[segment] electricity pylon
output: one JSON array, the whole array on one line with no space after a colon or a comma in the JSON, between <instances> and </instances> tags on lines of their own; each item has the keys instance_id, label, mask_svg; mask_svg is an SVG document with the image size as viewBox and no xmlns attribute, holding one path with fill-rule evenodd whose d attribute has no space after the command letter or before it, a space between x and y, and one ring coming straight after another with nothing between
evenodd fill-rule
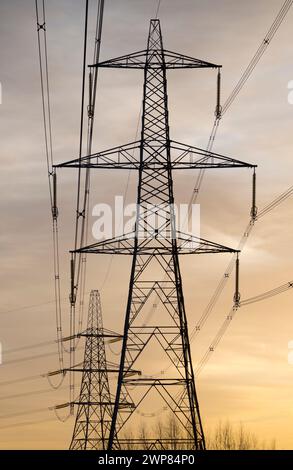
<instances>
[{"instance_id":1,"label":"electricity pylon","mask_svg":"<svg viewBox=\"0 0 293 470\"><path fill-rule=\"evenodd\" d=\"M107 360L106 354L105 341L113 342L120 341L123 336L103 327L102 309L100 295L98 290L92 290L90 294L88 312L87 327L85 331L80 332L74 337L76 350L78 340L85 337L84 356L83 362L74 364L70 367L48 373L48 376L65 375L65 373L82 375L79 395L75 399L65 403L57 405L51 409L59 410L70 406L72 415L76 406L77 408L76 416L72 439L70 446L70 450L106 450L108 446L109 433L112 420L113 409L115 401L115 397L110 393L109 380L111 373L116 375L119 371L118 365ZM121 408L130 406L129 401L121 400ZM130 370L129 374L137 374L139 371ZM65 337L62 341L70 341L72 337Z\"/></svg>"},{"instance_id":2,"label":"electricity pylon","mask_svg":"<svg viewBox=\"0 0 293 470\"><path fill-rule=\"evenodd\" d=\"M197 68L213 68L219 70L220 66L163 49L160 21L151 19L146 50L98 63L93 67L143 69L144 75L141 140L67 162L57 166L70 168L127 169L138 171L137 208L134 231L115 238L100 241L76 251L84 253L132 255L132 263L116 394L109 437L108 449L118 449L125 444L140 448L147 443L149 448L180 448L180 445L195 449L205 449L205 442L195 385L179 261L179 255L190 254L236 252L237 250L179 231L176 225L173 188L173 170L183 169L232 168L255 166L245 162L170 140L166 70L172 69ZM141 438L123 437L121 432L134 413L139 411L149 398L154 409L159 398L181 428L186 438L172 440L156 435L142 442ZM156 308L151 321L145 314L145 306L154 296L162 309ZM130 374L132 367L144 369L148 357L153 367L150 375ZM157 371L159 359L154 354L155 347L160 350L168 364L163 373ZM137 432L134 421L132 433Z\"/></svg>"},{"instance_id":3,"label":"electricity pylon","mask_svg":"<svg viewBox=\"0 0 293 470\"><path fill-rule=\"evenodd\" d=\"M80 335L86 337L84 359L83 363L79 366L74 367L73 371L82 372L82 376L80 392L78 400L74 403L77 407L76 419L72 439L70 446L70 450L95 450L107 448L113 409L113 400L111 401L104 339L107 334L103 327L102 313L100 295L97 290L92 290L90 294L87 328L85 332Z\"/></svg>"}]
</instances>

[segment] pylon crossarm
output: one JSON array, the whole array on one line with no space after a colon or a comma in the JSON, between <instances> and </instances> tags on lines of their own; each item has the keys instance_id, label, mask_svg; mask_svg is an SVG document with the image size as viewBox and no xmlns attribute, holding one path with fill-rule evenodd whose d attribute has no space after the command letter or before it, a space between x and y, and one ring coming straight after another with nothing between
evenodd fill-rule
<instances>
[{"instance_id":1,"label":"pylon crossarm","mask_svg":"<svg viewBox=\"0 0 293 470\"><path fill-rule=\"evenodd\" d=\"M123 145L119 146L100 152L79 158L64 162L54 166L54 168L91 168L106 169L110 168L123 169L139 169L139 158L134 157L133 151L141 147L139 146L141 145L140 141L136 141Z\"/></svg>"},{"instance_id":2,"label":"pylon crossarm","mask_svg":"<svg viewBox=\"0 0 293 470\"><path fill-rule=\"evenodd\" d=\"M205 61L167 50L155 49L151 53L151 57L147 50L143 50L104 61L92 65L89 67L110 68L144 69L146 66L150 69L155 69L162 68L162 54L164 57L164 68L169 69L196 68L218 68L222 66Z\"/></svg>"},{"instance_id":3,"label":"pylon crossarm","mask_svg":"<svg viewBox=\"0 0 293 470\"><path fill-rule=\"evenodd\" d=\"M171 51L165 49L163 52L165 61L165 65L167 69L196 68L220 68L223 66L212 63L198 59L182 54Z\"/></svg>"},{"instance_id":4,"label":"pylon crossarm","mask_svg":"<svg viewBox=\"0 0 293 470\"><path fill-rule=\"evenodd\" d=\"M118 367L111 369L113 368L98 368L100 369L89 368L79 367L81 368L75 367L71 368L67 368L63 370L67 371L78 372L84 373L82 372L97 373L118 373L119 371ZM140 375L141 375L141 371L137 370L128 370L126 374L127 376Z\"/></svg>"},{"instance_id":5,"label":"pylon crossarm","mask_svg":"<svg viewBox=\"0 0 293 470\"><path fill-rule=\"evenodd\" d=\"M186 379L175 377L177 378L171 378L163 379L153 378L143 377L145 378L129 379L125 379L123 383L131 385L149 386L156 387L160 386L164 387L168 385L169 386L174 385L172 386L184 385L186 381Z\"/></svg>"},{"instance_id":6,"label":"pylon crossarm","mask_svg":"<svg viewBox=\"0 0 293 470\"><path fill-rule=\"evenodd\" d=\"M172 254L172 243L171 239L167 240L159 235L154 237L149 237L142 240L138 247L135 248L135 238L134 233L129 233L129 234L119 237L101 241L79 249L76 252L102 254L109 254L132 255L136 248L138 255L152 255L157 256ZM176 235L178 254L191 254L214 253L222 253L226 252L233 253L239 251L229 247L187 234L177 231Z\"/></svg>"},{"instance_id":7,"label":"pylon crossarm","mask_svg":"<svg viewBox=\"0 0 293 470\"><path fill-rule=\"evenodd\" d=\"M98 67L101 68L133 68L135 69L144 68L146 59L147 50L143 50L128 54L94 64L90 65L90 68Z\"/></svg>"},{"instance_id":8,"label":"pylon crossarm","mask_svg":"<svg viewBox=\"0 0 293 470\"><path fill-rule=\"evenodd\" d=\"M118 373L119 371L119 369L117 368L113 369L109 368L85 368L82 366L83 367L78 367L66 368L65 371L79 372L84 373L82 372L95 373L107 372L110 373Z\"/></svg>"},{"instance_id":9,"label":"pylon crossarm","mask_svg":"<svg viewBox=\"0 0 293 470\"><path fill-rule=\"evenodd\" d=\"M110 340L109 341L113 342L121 340L122 337L123 339L123 335L114 332L110 330L104 329L98 333L94 332L95 333L86 331L78 333L74 335L64 337L59 341L63 342L67 342L71 340L76 338L77 339L83 337L92 337L103 338L107 338Z\"/></svg>"},{"instance_id":10,"label":"pylon crossarm","mask_svg":"<svg viewBox=\"0 0 293 470\"><path fill-rule=\"evenodd\" d=\"M76 252L83 253L96 253L111 254L115 253L122 254L132 254L134 247L134 233L130 233L125 235L118 237L101 241L76 250Z\"/></svg>"},{"instance_id":11,"label":"pylon crossarm","mask_svg":"<svg viewBox=\"0 0 293 470\"><path fill-rule=\"evenodd\" d=\"M95 334L97 333L89 333L85 332L83 333L79 333L75 336L78 337L86 337L105 338L109 338L118 340L124 337L122 336L124 335L112 333L111 334L105 333Z\"/></svg>"},{"instance_id":12,"label":"pylon crossarm","mask_svg":"<svg viewBox=\"0 0 293 470\"><path fill-rule=\"evenodd\" d=\"M229 247L201 238L196 237L192 235L183 233L177 230L177 246L179 254L186 254L219 253L224 253L226 252L231 253L235 253L240 251Z\"/></svg>"},{"instance_id":13,"label":"pylon crossarm","mask_svg":"<svg viewBox=\"0 0 293 470\"><path fill-rule=\"evenodd\" d=\"M141 168L144 170L167 169L167 163L159 159L160 153L167 144L162 142L157 142L157 152L155 152L155 145L151 146L146 142L138 141L119 146L77 159L72 160L56 165L55 168L82 168L105 169L119 169L138 170ZM171 165L173 170L186 169L233 168L243 167L256 168L256 165L233 158L175 141L170 141L171 159ZM148 148L150 147L150 156L141 162L138 153L136 156L134 150L138 150L143 146L144 152L148 152Z\"/></svg>"},{"instance_id":14,"label":"pylon crossarm","mask_svg":"<svg viewBox=\"0 0 293 470\"><path fill-rule=\"evenodd\" d=\"M75 400L75 401L59 404L49 408L51 410L56 410L65 408L74 405L98 406L113 406L115 402L114 398L113 397L112 401L101 401L103 402L98 401L92 402L94 401L89 401L87 402ZM134 404L130 403L122 402L121 404L121 408L132 408Z\"/></svg>"},{"instance_id":15,"label":"pylon crossarm","mask_svg":"<svg viewBox=\"0 0 293 470\"><path fill-rule=\"evenodd\" d=\"M242 167L255 168L258 166L226 156L199 148L174 141L170 141L170 146L172 158L172 169L188 169L229 168L235 168Z\"/></svg>"}]
</instances>

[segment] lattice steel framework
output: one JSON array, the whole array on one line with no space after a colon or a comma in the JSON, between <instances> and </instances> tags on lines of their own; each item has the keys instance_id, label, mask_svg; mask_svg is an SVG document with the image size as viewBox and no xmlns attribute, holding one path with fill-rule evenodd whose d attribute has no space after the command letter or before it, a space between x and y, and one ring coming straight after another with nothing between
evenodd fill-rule
<instances>
[{"instance_id":1,"label":"lattice steel framework","mask_svg":"<svg viewBox=\"0 0 293 470\"><path fill-rule=\"evenodd\" d=\"M183 446L196 449L205 449L205 442L195 385L179 262L179 254L190 254L236 252L233 249L177 230L175 216L172 171L179 169L189 169L254 167L254 165L170 140L169 128L166 69L197 68L211 68L220 69L218 65L168 51L163 49L160 21L151 19L146 50L99 63L93 67L142 69L144 73L143 102L141 140L58 165L60 167L80 167L102 169L130 169L138 171L137 211L134 231L112 239L101 241L77 250L86 253L132 255L132 263L116 394L109 438L108 449L117 449L126 444L139 448L147 443L148 448L165 448L176 447L170 440L157 436L143 442L138 439L123 439L121 431L134 413L141 407L149 394L155 392L185 432L185 437L181 439ZM130 374L141 358L148 345L155 340L160 345L170 364L163 377L159 372L149 376ZM159 301L166 319L162 324L158 313L151 323L141 321L143 308L154 294Z\"/></svg>"},{"instance_id":2,"label":"lattice steel framework","mask_svg":"<svg viewBox=\"0 0 293 470\"><path fill-rule=\"evenodd\" d=\"M72 440L70 446L70 450L90 450L107 449L109 434L112 419L113 403L111 399L108 376L108 367L106 359L106 355L104 338L108 335L103 328L102 312L100 295L97 290L92 290L90 296L88 314L88 322L86 331L79 336L86 336L84 359L83 364L76 366L73 370L82 372L82 376L80 392L78 400L73 404L77 406L76 418Z\"/></svg>"}]
</instances>

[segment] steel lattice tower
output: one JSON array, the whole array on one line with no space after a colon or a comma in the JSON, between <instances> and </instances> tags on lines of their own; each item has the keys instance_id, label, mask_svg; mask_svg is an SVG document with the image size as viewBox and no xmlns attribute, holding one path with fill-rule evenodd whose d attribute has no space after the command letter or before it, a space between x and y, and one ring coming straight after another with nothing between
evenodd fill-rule
<instances>
[{"instance_id":1,"label":"steel lattice tower","mask_svg":"<svg viewBox=\"0 0 293 470\"><path fill-rule=\"evenodd\" d=\"M134 232L87 246L76 251L86 253L132 255L132 263L116 394L109 439L108 449L119 449L126 443L140 448L142 444L139 438L123 439L121 430L151 393L158 396L184 431L187 439L181 439L181 445L196 449L205 449L205 442L195 385L179 261L179 255L192 254L233 252L237 250L180 232L176 227L173 187L173 170L186 169L254 167L254 165L170 140L169 127L166 70L171 69L198 68L210 68L219 69L220 66L163 49L160 21L151 19L146 50L102 62L93 67L140 69L144 70L143 104L141 137L138 141L64 163L57 166L72 168L129 169L138 171L137 210ZM158 372L148 376L133 372L133 368L139 369L138 365L150 342L154 340L166 356L170 365L163 376ZM143 316L144 306L155 296L162 309L151 322ZM178 444L157 435L147 441L148 448L171 448ZM154 365L155 372L159 366Z\"/></svg>"},{"instance_id":2,"label":"steel lattice tower","mask_svg":"<svg viewBox=\"0 0 293 470\"><path fill-rule=\"evenodd\" d=\"M90 296L88 314L88 322L86 331L79 336L86 336L84 359L82 366L78 366L74 367L73 371L82 372L82 378L79 399L73 404L77 405L77 411L72 440L70 446L70 450L83 450L106 449L108 442L110 426L112 418L112 408L109 385L104 338L104 333L100 295L97 290L92 290Z\"/></svg>"}]
</instances>

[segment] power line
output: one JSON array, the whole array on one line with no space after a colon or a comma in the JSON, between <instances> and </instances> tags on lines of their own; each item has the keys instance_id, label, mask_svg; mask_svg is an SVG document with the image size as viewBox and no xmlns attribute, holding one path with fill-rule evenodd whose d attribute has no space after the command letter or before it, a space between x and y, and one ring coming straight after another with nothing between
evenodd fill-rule
<instances>
[{"instance_id":1,"label":"power line","mask_svg":"<svg viewBox=\"0 0 293 470\"><path fill-rule=\"evenodd\" d=\"M204 310L199 320L196 324L191 333L190 338L192 342L199 333L211 314L220 296L228 282L232 273L234 269L236 256L233 255L225 270L225 271L218 284L210 300ZM242 251L255 224L250 220L241 238L237 247L237 250Z\"/></svg>"},{"instance_id":2,"label":"power line","mask_svg":"<svg viewBox=\"0 0 293 470\"><path fill-rule=\"evenodd\" d=\"M93 75L90 71L89 78L89 95L88 112L87 135L87 155L91 155L92 151L93 133L94 124L97 90L98 75L99 69L95 68ZM95 35L95 41L93 58L93 62L99 62L101 44L104 9L104 0L98 0L97 5L97 9ZM89 210L90 186L90 170L86 169L85 183L83 205L83 212L85 215L82 220L82 228L81 245L85 235L85 244L87 244L88 236ZM87 258L84 254L79 260L80 279L81 289L79 303L79 311L78 330L81 331L83 322L84 306L84 301L85 295Z\"/></svg>"},{"instance_id":3,"label":"power line","mask_svg":"<svg viewBox=\"0 0 293 470\"><path fill-rule=\"evenodd\" d=\"M75 362L75 342L76 326L75 324L76 320L75 316L76 294L78 287L78 280L75 282L76 258L77 254L79 230L79 223L80 217L84 218L85 214L80 207L81 176L81 165L79 165L78 172L77 188L76 213L74 243L74 251L71 258L71 281L70 304L70 370ZM86 61L87 54L88 28L88 0L86 0L85 5L84 30L83 52L82 75L81 103L80 120L79 156L78 156L80 162L82 157L83 139L84 112L85 92L85 83ZM69 378L69 385L70 401L73 401L75 382L74 376L70 371ZM79 262L78 271L79 276L80 264ZM83 232L80 236L83 237Z\"/></svg>"},{"instance_id":4,"label":"power line","mask_svg":"<svg viewBox=\"0 0 293 470\"><path fill-rule=\"evenodd\" d=\"M258 213L253 225L250 219L237 246L238 250L242 251L252 230L255 223L261 218L266 215L279 205L293 195L293 186L290 186L288 189L275 198L262 209ZM200 319L194 328L191 334L192 339L194 332L200 330L216 303L232 272L234 267L234 255L228 265L216 289L204 311ZM4 352L8 354L27 349L31 349L56 344L57 340L53 340L51 341L46 341L5 351ZM54 300L49 301L17 308L6 311L0 312L2 314L13 313L31 308L36 308L45 305L54 303L56 301ZM68 299L64 297L62 300L66 301ZM59 340L63 343L63 337Z\"/></svg>"},{"instance_id":5,"label":"power line","mask_svg":"<svg viewBox=\"0 0 293 470\"><path fill-rule=\"evenodd\" d=\"M293 186L290 186L288 189L275 198L262 209L257 213L256 222L265 215L269 213L279 205L290 197L293 193ZM27 305L13 309L0 312L1 315L12 313L16 313L24 310L37 308L46 305L51 304L55 302L55 300L49 300L46 302L40 302L39 304L35 304ZM51 341L47 341L40 343L36 343L29 346L25 346L20 348L15 349L6 351L6 353L15 352L22 349L26 349L44 346L49 344L53 344L57 342L55 339ZM248 238L249 233L252 229L250 220L246 228L243 233L241 240ZM243 246L243 242L240 241L238 245L238 249L242 250ZM226 279L229 273L229 268L227 268L224 275ZM64 297L60 300L66 301L69 299L66 297ZM228 266L233 263L231 261ZM63 341L62 339L59 341Z\"/></svg>"},{"instance_id":6,"label":"power line","mask_svg":"<svg viewBox=\"0 0 293 470\"><path fill-rule=\"evenodd\" d=\"M192 343L195 339L210 316L220 296L228 282L233 271L234 270L236 255L234 254L228 264L223 275L220 280L213 294L203 312L200 318L192 330L190 336L190 343ZM260 211L255 220L250 219L238 244L237 250L242 251L245 246L255 224L260 217L267 214L287 198L293 193L293 187L291 187L281 195L276 198L261 211ZM230 318L225 320L225 329L226 329L231 320L231 312L226 316ZM170 366L161 372L163 375ZM243 306L246 301L242 301L240 306ZM204 365L207 360L204 360L204 364L200 366L200 370ZM281 196L286 194L286 198ZM205 354L209 356L210 352ZM222 329L222 337L224 333ZM214 348L213 344L210 348Z\"/></svg>"},{"instance_id":7,"label":"power line","mask_svg":"<svg viewBox=\"0 0 293 470\"><path fill-rule=\"evenodd\" d=\"M216 289L199 320L192 331L190 337L192 341L201 329L208 318L229 279L235 264L235 255L233 255ZM237 249L242 251L254 226L254 223L262 217L267 214L288 198L293 194L293 186L291 186L284 192L275 198L261 210L258 212L256 220L253 224L251 220L248 223L238 244ZM7 351L6 353L10 353L25 349L40 347L51 344L54 344L56 341L47 342L39 343Z\"/></svg>"},{"instance_id":8,"label":"power line","mask_svg":"<svg viewBox=\"0 0 293 470\"><path fill-rule=\"evenodd\" d=\"M9 419L15 417L29 415L37 413L41 413L46 412L51 410L47 407L45 408L41 408L29 410L23 411L21 412L9 413L5 415L0 415L0 419Z\"/></svg>"},{"instance_id":9,"label":"power line","mask_svg":"<svg viewBox=\"0 0 293 470\"><path fill-rule=\"evenodd\" d=\"M275 200L272 204L268 206L267 205L265 209L259 213L258 218L260 217L279 204L284 200L284 195L286 199L287 196L288 198L290 194L291 196L292 188L289 188L288 192L286 192ZM21 310L22 310L29 307L22 307ZM16 309L15 309L11 311L16 311ZM48 302L46 303L50 303L52 302ZM40 304L36 305L39 306ZM32 306L30 307L35 307L33 306ZM45 303L41 304L42 305Z\"/></svg>"},{"instance_id":10,"label":"power line","mask_svg":"<svg viewBox=\"0 0 293 470\"><path fill-rule=\"evenodd\" d=\"M280 204L289 198L293 193L293 186L290 186L288 189L275 198L260 211L259 212L257 215L257 219L261 218L262 217L275 208Z\"/></svg>"},{"instance_id":11,"label":"power line","mask_svg":"<svg viewBox=\"0 0 293 470\"><path fill-rule=\"evenodd\" d=\"M56 418L54 417L55 418L50 418L42 420L34 420L23 422L5 425L4 426L0 426L0 430L4 430L5 429L22 427L34 425L50 422L56 422Z\"/></svg>"},{"instance_id":12,"label":"power line","mask_svg":"<svg viewBox=\"0 0 293 470\"><path fill-rule=\"evenodd\" d=\"M285 292L293 288L293 281L289 281L282 285L250 298L246 299L242 301L236 306L234 305L226 316L222 324L211 343L199 362L195 370L195 375L198 376L210 358L222 339L239 308L267 299ZM164 408L160 408L156 413L156 416L160 411ZM166 371L164 369L163 373ZM179 398L179 395L176 397Z\"/></svg>"},{"instance_id":13,"label":"power line","mask_svg":"<svg viewBox=\"0 0 293 470\"><path fill-rule=\"evenodd\" d=\"M240 78L237 85L232 91L222 107L219 104L219 98L216 110L216 116L208 142L206 149L207 155L212 151L215 140L221 119L243 87L248 79L273 38L293 3L293 0L286 0L274 21L269 29L265 39L250 62L245 71ZM229 277L233 270L235 257L234 254L230 263L229 263L225 272L209 302L204 310L200 319L191 334L191 342L200 330L211 313L227 282ZM196 203L203 181L205 170L201 169L198 174L189 203L188 214L187 220L189 220L191 215L192 205ZM242 237L237 248L242 250L246 242L253 227L255 219L254 217L254 221L249 221ZM282 195L278 198L278 202L274 202L273 207L267 208L265 212L260 212L258 218L261 217L275 207L285 199ZM286 191L291 192L285 197L289 197L293 191L293 187ZM218 98L220 93L220 86L218 86Z\"/></svg>"},{"instance_id":14,"label":"power line","mask_svg":"<svg viewBox=\"0 0 293 470\"><path fill-rule=\"evenodd\" d=\"M50 373L44 373L42 374L32 375L19 378L15 379L8 380L0 382L0 387L3 386L13 385L37 380L47 378L47 379L53 389L58 389L62 383L64 379L65 375L63 374L60 382L58 386L52 385L50 376L51 377Z\"/></svg>"},{"instance_id":15,"label":"power line","mask_svg":"<svg viewBox=\"0 0 293 470\"><path fill-rule=\"evenodd\" d=\"M227 267L214 292L209 302L203 312L199 320L192 331L191 336L191 341L193 341L195 337L199 332L209 317L226 285L228 283L230 276L233 271L235 264L235 257L234 254ZM237 247L239 251L243 250L252 231L256 222L265 215L269 213L280 204L290 197L293 193L293 186L291 186L279 196L275 198L260 211L256 216L255 220L250 219L242 236Z\"/></svg>"},{"instance_id":16,"label":"power line","mask_svg":"<svg viewBox=\"0 0 293 470\"><path fill-rule=\"evenodd\" d=\"M45 377L47 375L45 374L39 374L35 375L32 375L16 379L9 380L0 382L0 387L3 386L12 385L25 382L31 381L38 380Z\"/></svg>"},{"instance_id":17,"label":"power line","mask_svg":"<svg viewBox=\"0 0 293 470\"><path fill-rule=\"evenodd\" d=\"M82 248L85 240L87 244L88 230L89 206L90 182L90 172L87 168L84 183L84 193L82 203L81 200L81 165L79 165L78 172L78 182L76 208L76 215L74 245L74 250L71 261L71 282L70 305L70 370L75 361L75 351L77 346L78 340L76 342L76 301L79 285L81 286L79 301L79 310L78 329L81 330L83 319L86 278L86 256L81 253L77 253L77 248ZM98 71L96 68L93 78L91 71L89 77L89 93L88 116L87 151L87 155L91 154L96 97ZM85 76L88 38L88 0L87 0L85 10L84 43L82 73L82 87L81 110L80 132L79 163L82 157L83 139L84 108L85 104ZM94 61L98 63L99 59L102 33L104 6L104 0L98 0L94 55ZM74 376L70 371L70 401L73 401L74 391L75 385L74 380ZM81 217L81 227L79 223Z\"/></svg>"},{"instance_id":18,"label":"power line","mask_svg":"<svg viewBox=\"0 0 293 470\"><path fill-rule=\"evenodd\" d=\"M198 363L197 367L195 371L196 376L198 376L205 365L209 359L211 355L215 350L226 331L229 325L237 311L237 308L232 308L226 317L224 321L219 330L215 336L209 347L199 363Z\"/></svg>"},{"instance_id":19,"label":"power line","mask_svg":"<svg viewBox=\"0 0 293 470\"><path fill-rule=\"evenodd\" d=\"M281 285L280 287L273 290L255 297L250 299L250 302L249 301L249 299L245 300L242 303L241 301L241 306L248 305L249 302L250 303L255 302L260 300L264 300L262 299L267 298L273 295L277 295L279 293L283 292L293 286L289 286L289 288L286 283L286 289L284 290L280 290L280 288L284 289L284 285L283 288ZM276 207L276 205L280 204L284 199L283 197L280 201L280 197L278 197L278 202L277 202L271 207L266 211L262 210L264 211L262 214L262 211L259 213L258 218L260 217L269 211L273 209L272 208ZM286 198L292 193L293 189L292 188L290 194L287 195ZM45 393L45 391L40 391L40 393ZM290 4L289 9L292 3L293 2L289 2ZM258 298L258 300L253 300L251 299L255 299ZM22 309L26 308L27 307L23 307ZM24 357L23 360L26 360ZM264 297L264 296L266 293L266 296ZM37 347L39 346L35 346L33 347ZM32 358L28 358L26 359L30 359ZM38 411L36 410L36 412L40 412ZM49 344L53 344L53 341L52 343ZM274 293L271 292L275 291L274 292ZM238 92L237 95L239 92L238 90ZM201 181L200 184L201 186ZM262 298L260 298L261 296ZM49 301L48 303L50 303ZM42 356L44 356L43 354ZM34 393L33 391L32 393ZM160 5L160 2L159 3ZM159 9L159 6L158 7ZM48 342L47 343L48 345ZM40 343L39 344L40 346Z\"/></svg>"},{"instance_id":20,"label":"power line","mask_svg":"<svg viewBox=\"0 0 293 470\"><path fill-rule=\"evenodd\" d=\"M293 3L293 0L286 0L269 29L264 39L234 88L224 103L221 109L221 113L216 118L210 136L207 148L207 153L212 150L220 120L232 104L250 76L276 33ZM224 288L227 283L234 268L234 263L235 257L234 254L227 267L212 296L191 334L191 342L199 332L211 313ZM293 185L290 188L275 199L269 204L255 217L249 221L243 235L240 240L238 247L239 251L243 249L254 226L254 222L269 212L290 196L293 192ZM190 215L191 205L196 202L203 179L205 170L200 170L190 202L189 217Z\"/></svg>"},{"instance_id":21,"label":"power line","mask_svg":"<svg viewBox=\"0 0 293 470\"><path fill-rule=\"evenodd\" d=\"M223 105L218 111L210 135L206 151L208 154L212 150L219 125L220 120L230 107L250 77L256 66L265 52L283 21L293 3L293 0L286 0L277 15L269 29L264 39L261 43L256 52L243 73L242 74L239 80L226 100ZM205 170L200 170L192 194L190 204L194 204L196 202L204 178Z\"/></svg>"},{"instance_id":22,"label":"power line","mask_svg":"<svg viewBox=\"0 0 293 470\"><path fill-rule=\"evenodd\" d=\"M2 363L1 367L5 367L5 366L14 364L38 359L47 357L56 356L56 351L55 351L53 352L52 352L40 354L24 357L16 359L9 360Z\"/></svg>"},{"instance_id":23,"label":"power line","mask_svg":"<svg viewBox=\"0 0 293 470\"><path fill-rule=\"evenodd\" d=\"M195 336L199 332L211 313L220 295L229 279L231 273L234 267L234 256L228 265L228 266L213 295L203 313L200 319L195 326L191 334L191 340L194 340ZM292 186L268 204L258 213L257 220L275 208L290 196L293 194L293 186ZM253 227L253 225L250 221L238 245L238 249L243 249L244 246ZM7 351L7 353L14 352L18 350L39 347L56 343L53 341L51 342L44 342L22 348L18 348L14 350ZM51 303L55 301L49 301L44 303L21 307L20 309L14 309L3 313L8 313L29 308L32 308ZM12 362L20 362L35 358L48 356L46 354L44 355L32 356L28 358L23 358L19 360L15 360Z\"/></svg>"},{"instance_id":24,"label":"power line","mask_svg":"<svg viewBox=\"0 0 293 470\"><path fill-rule=\"evenodd\" d=\"M229 107L230 107L245 84L250 77L253 71L268 47L279 28L287 14L291 6L292 6L293 0L286 0L277 15L275 19L261 43L253 57L244 71L242 75L234 88L228 97L223 105L222 110L222 115L224 115Z\"/></svg>"},{"instance_id":25,"label":"power line","mask_svg":"<svg viewBox=\"0 0 293 470\"><path fill-rule=\"evenodd\" d=\"M24 392L16 394L12 394L1 396L0 397L0 401L26 397L31 396L45 394L47 394L55 390L51 388L46 388L48 389L43 389L34 391ZM68 388L67 386L59 389L63 389Z\"/></svg>"},{"instance_id":26,"label":"power line","mask_svg":"<svg viewBox=\"0 0 293 470\"><path fill-rule=\"evenodd\" d=\"M86 254L81 255L79 252L78 257L76 281L75 276L76 263L74 260L73 272L72 274L74 282L72 289L76 291L71 293L71 297L76 297L77 295L80 283L79 303L78 330L80 332L82 328L84 311L84 301L85 297L87 258ZM99 69L95 68L94 72L89 74L89 100L88 104L87 139L87 156L92 153L93 132L94 124L97 91L98 75ZM88 235L89 208L90 190L90 169L87 167L84 182L84 190L83 201L79 213L82 218L79 240L79 246L87 245ZM94 52L93 57L93 63L99 63L102 34L104 7L104 0L97 0L97 7ZM73 307L75 311L75 301ZM76 222L78 225L78 217Z\"/></svg>"},{"instance_id":27,"label":"power line","mask_svg":"<svg viewBox=\"0 0 293 470\"><path fill-rule=\"evenodd\" d=\"M15 363L25 362L30 360L34 360L42 358L56 356L56 351L52 352L51 352L34 355L24 357L20 358L14 359L9 360L2 363L2 367L7 366L5 365L17 364ZM79 348L75 349L78 351L81 349Z\"/></svg>"},{"instance_id":28,"label":"power line","mask_svg":"<svg viewBox=\"0 0 293 470\"><path fill-rule=\"evenodd\" d=\"M241 301L239 306L242 307L261 301L262 301L285 292L293 288L293 281L290 281L277 287L267 291L255 296L245 299Z\"/></svg>"},{"instance_id":29,"label":"power line","mask_svg":"<svg viewBox=\"0 0 293 470\"><path fill-rule=\"evenodd\" d=\"M155 18L158 18L158 16L161 4L161 0L158 0L158 3L155 15Z\"/></svg>"},{"instance_id":30,"label":"power line","mask_svg":"<svg viewBox=\"0 0 293 470\"><path fill-rule=\"evenodd\" d=\"M35 0L36 15L37 27L38 49L39 58L40 76L41 85L42 103L43 121L44 125L45 145L47 166L49 182L49 187L51 206L53 202L51 182L51 170L53 162L52 151L52 138L51 117L51 113L49 112L50 104L49 86L48 65L46 41L46 30L45 11L45 7L44 0L42 2L42 19L40 18L38 4L38 0ZM45 72L43 69L43 60L41 36L42 31L43 32L45 64ZM47 91L47 99L45 94Z\"/></svg>"},{"instance_id":31,"label":"power line","mask_svg":"<svg viewBox=\"0 0 293 470\"><path fill-rule=\"evenodd\" d=\"M46 341L29 345L11 349L5 350L2 352L6 354L4 355L11 354L17 352L26 350L31 349L40 348L38 347L43 347L51 345L56 344L56 340L53 341Z\"/></svg>"},{"instance_id":32,"label":"power line","mask_svg":"<svg viewBox=\"0 0 293 470\"><path fill-rule=\"evenodd\" d=\"M25 310L37 308L42 306L47 305L54 303L55 303L55 300L49 300L51 301L40 302L42 303L28 305L4 311L1 311L0 314L1 315L7 314L14 313ZM64 297L64 300L68 300L67 298L65 299Z\"/></svg>"},{"instance_id":33,"label":"power line","mask_svg":"<svg viewBox=\"0 0 293 470\"><path fill-rule=\"evenodd\" d=\"M272 38L275 34L280 26L282 22L289 10L292 4L292 0L287 0L282 7L270 28L266 36ZM215 120L207 148L207 152L211 151L216 134L219 124L219 120ZM203 176L203 172L201 171L198 176L197 183L193 191L196 196L192 198L191 203L194 203L199 191L202 182ZM223 107L225 107L225 113L228 108L228 99L230 103L230 99L231 98L227 98ZM160 0L157 7L156 15L157 17L160 6ZM245 73L245 71L239 80L238 83L242 82ZM45 303L43 303L30 306L32 307L44 305ZM235 93L235 87L232 91L229 96L230 97ZM6 313L10 312L17 311L16 309L9 311L0 313ZM258 217L262 217L262 211L260 211ZM255 54L250 62L251 63L254 61ZM250 69L249 64L246 69L246 70ZM266 47L270 44L266 42ZM24 307L20 309L28 308L29 307ZM293 187L290 188L293 192ZM241 87L238 92L239 93L242 87ZM50 301L46 303L49 303L52 301ZM252 73L252 69L250 73Z\"/></svg>"},{"instance_id":34,"label":"power line","mask_svg":"<svg viewBox=\"0 0 293 470\"><path fill-rule=\"evenodd\" d=\"M196 375L200 375L199 374L220 342L239 308L261 301L262 301L290 290L293 286L293 281L290 281L282 285L255 296L241 301L237 307L234 306L229 312L224 321L204 355L198 365L196 369Z\"/></svg>"},{"instance_id":35,"label":"power line","mask_svg":"<svg viewBox=\"0 0 293 470\"><path fill-rule=\"evenodd\" d=\"M46 34L47 27L46 23L45 0L42 0L41 5L42 5L41 12L39 10L39 1L35 0L35 4L37 27L37 33L39 60L42 103L46 156L47 168L49 187L49 192L52 220L53 254L54 276L55 309L56 321L57 345L60 368L63 368L63 344L59 341L62 336L62 315L60 295L61 291L60 278L59 255L58 220L58 212L56 200L56 174L52 167L54 163L53 158L52 131L51 116L50 93L48 62L47 37Z\"/></svg>"},{"instance_id":36,"label":"power line","mask_svg":"<svg viewBox=\"0 0 293 470\"><path fill-rule=\"evenodd\" d=\"M219 282L217 287L209 302L203 312L199 320L194 327L190 335L190 341L192 342L200 331L206 322L213 310L224 288L228 282L231 274L233 271L235 263L235 257L234 254L225 271L223 276ZM256 221L260 218L267 214L282 202L292 195L293 191L293 187L289 187L288 190L283 193L268 204L259 212ZM242 251L255 224L250 220L239 242L237 249ZM56 341L45 341L47 342L38 343L6 351L6 354L17 352L23 350L41 347L56 343ZM18 359L12 361L8 361L8 363L15 363L42 357L53 355L56 353L41 354L41 355ZM248 300L241 301L241 306L248 304ZM283 290L280 292L276 292L276 295L283 292ZM287 283L283 286L286 287ZM269 294L272 291L268 291Z\"/></svg>"}]
</instances>

